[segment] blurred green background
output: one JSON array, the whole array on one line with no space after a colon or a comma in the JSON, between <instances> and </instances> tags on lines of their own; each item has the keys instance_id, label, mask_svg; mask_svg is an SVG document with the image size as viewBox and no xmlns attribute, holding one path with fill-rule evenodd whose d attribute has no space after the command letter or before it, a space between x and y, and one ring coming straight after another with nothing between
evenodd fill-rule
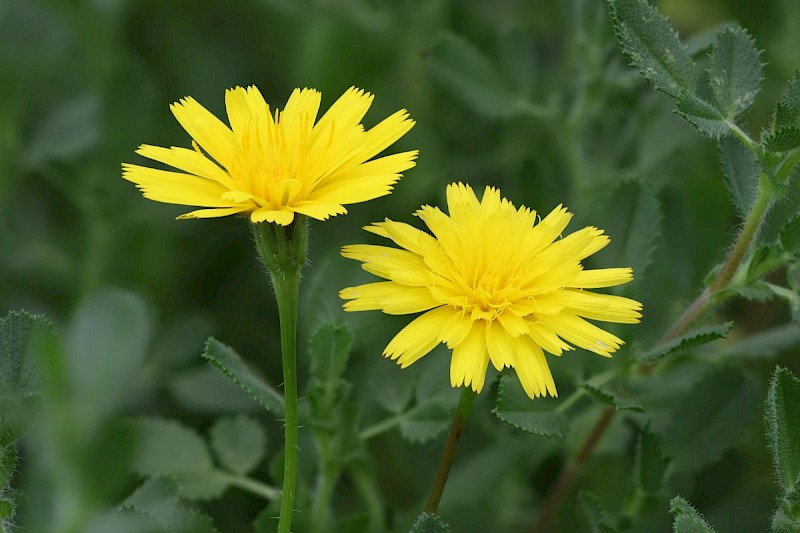
<instances>
[{"instance_id":1,"label":"blurred green background","mask_svg":"<svg viewBox=\"0 0 800 533\"><path fill-rule=\"evenodd\" d=\"M724 190L715 147L670 112L672 107L626 66L611 32L605 3L599 0L525 1L355 0L137 1L115 0L0 0L0 309L43 313L65 332L77 307L96 291L113 285L142 297L150 329L141 386L118 383L127 394L118 411L175 417L203 430L218 413L238 411L248 404L198 357L209 334L236 348L276 386L280 380L278 321L271 290L256 259L246 222L238 218L174 221L186 208L147 201L120 174L120 162L144 163L133 151L141 144L189 146L189 138L169 113L169 104L189 94L222 118L225 88L256 84L272 106L282 107L293 88L307 86L322 90L324 109L352 84L377 95L365 122L367 126L404 107L418 123L392 150L420 149L419 166L407 172L391 196L349 208L350 214L312 225L311 255L301 295L301 347L314 325L324 320L345 320L357 337L350 375L365 405L364 420L377 421L385 412L374 402L384 383L407 378L378 354L405 320L372 313L343 316L337 291L370 278L353 263L338 256L338 248L350 242L378 242L359 228L385 217L415 223L411 213L423 203L442 204L445 185L454 180L499 186L505 196L545 213L562 202L577 214L571 230L588 223L610 230L614 248L613 217L600 206L616 186L632 177L661 201L661 208L642 215L662 231L651 267L643 264L629 293L645 303L645 324L623 334L645 343L659 335L698 289L703 277L725 250L738 219ZM800 4L795 0L666 0L657 4L701 58L719 25L733 21L747 28L763 51L765 82L756 106L745 118L752 132L758 132L800 61ZM560 457L549 443L518 472L488 455L474 468L512 477L538 471L525 496L501 488L493 495L470 493L452 478L449 513L456 531L488 531L467 524L495 524L499 532L524 526L550 478L543 456ZM371 441L381 492L399 529L417 512L443 437L423 445L398 443L397 434ZM712 469L693 493L714 495L700 503L721 528L746 519L729 512L742 480ZM260 508L245 496L228 494L226 502L211 509L221 530L240 532ZM749 509L755 529L763 529L774 497L769 470L754 475ZM449 388L444 351L409 372ZM786 310L774 305L747 316L753 330L785 318ZM578 352L552 362L557 381L588 355ZM271 449L280 449L280 426L267 416ZM798 207L795 193L774 215L778 223ZM491 434L489 414L474 424ZM475 410L489 412L490 399L481 397ZM753 464L768 469L766 451ZM522 455L526 441L513 441Z\"/></svg>"}]
</instances>

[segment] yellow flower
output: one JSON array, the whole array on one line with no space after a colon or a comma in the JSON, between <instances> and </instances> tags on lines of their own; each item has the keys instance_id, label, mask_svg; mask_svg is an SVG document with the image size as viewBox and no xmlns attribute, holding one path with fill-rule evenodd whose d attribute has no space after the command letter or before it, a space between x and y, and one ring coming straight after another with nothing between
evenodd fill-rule
<instances>
[{"instance_id":1,"label":"yellow flower","mask_svg":"<svg viewBox=\"0 0 800 533\"><path fill-rule=\"evenodd\" d=\"M418 151L403 152L370 160L404 135L414 124L405 110L400 110L367 131L360 122L372 104L373 95L351 87L316 121L321 99L321 93L312 89L295 89L282 112L276 109L273 115L258 89L252 86L245 89L238 87L226 91L226 107L231 129L189 96L170 107L177 120L193 139L193 149L142 145L137 154L180 170L176 172L123 163L123 177L135 183L147 198L162 202L208 208L187 213L177 218L218 217L235 214L249 214L252 222L274 222L281 225L291 224L296 213L322 220L348 211L342 205L367 201L389 193L404 171L414 166Z\"/></svg>"},{"instance_id":2,"label":"yellow flower","mask_svg":"<svg viewBox=\"0 0 800 533\"><path fill-rule=\"evenodd\" d=\"M384 355L397 360L402 368L412 364L442 342L452 349L450 380L453 387L468 386L480 393L490 360L497 370L513 366L529 398L558 394L543 351L557 355L574 348L568 342L609 358L624 342L584 319L629 323L639 323L641 303L627 298L596 293L585 290L622 284L633 280L631 268L582 269L581 260L605 247L611 240L595 227L587 227L559 239L573 215L560 205L537 224L537 213L523 206L517 210L497 189L488 186L479 202L470 186L459 183L447 186L449 216L437 208L426 205L416 212L434 235L405 224L387 219L364 229L393 241L402 249L372 245L349 245L342 248L342 256L362 261L364 270L388 280L349 288L340 291L346 311L380 310L391 315L424 312L399 332L384 350Z\"/></svg>"}]
</instances>

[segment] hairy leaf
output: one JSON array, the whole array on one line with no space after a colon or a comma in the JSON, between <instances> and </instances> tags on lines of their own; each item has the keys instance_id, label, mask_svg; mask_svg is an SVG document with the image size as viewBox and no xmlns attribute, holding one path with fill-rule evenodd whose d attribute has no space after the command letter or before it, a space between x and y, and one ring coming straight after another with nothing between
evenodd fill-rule
<instances>
[{"instance_id":1,"label":"hairy leaf","mask_svg":"<svg viewBox=\"0 0 800 533\"><path fill-rule=\"evenodd\" d=\"M426 64L431 75L456 97L475 111L490 118L508 119L517 111L514 105L515 97L491 60L469 41L455 34L447 32L439 34L435 39L426 56Z\"/></svg>"},{"instance_id":2,"label":"hairy leaf","mask_svg":"<svg viewBox=\"0 0 800 533\"><path fill-rule=\"evenodd\" d=\"M581 385L593 397L599 401L618 410L624 410L636 412L644 412L644 408L636 402L628 398L621 397L613 392L601 387L596 386L588 382Z\"/></svg>"},{"instance_id":3,"label":"hairy leaf","mask_svg":"<svg viewBox=\"0 0 800 533\"><path fill-rule=\"evenodd\" d=\"M673 531L676 533L713 533L715 531L695 509L690 504L680 497L675 497L670 502L670 512L674 517Z\"/></svg>"},{"instance_id":4,"label":"hairy leaf","mask_svg":"<svg viewBox=\"0 0 800 533\"><path fill-rule=\"evenodd\" d=\"M273 388L267 384L248 367L237 352L212 337L207 341L203 357L220 370L253 398L257 402L269 411L278 416L284 416L284 401L282 395Z\"/></svg>"},{"instance_id":5,"label":"hairy leaf","mask_svg":"<svg viewBox=\"0 0 800 533\"><path fill-rule=\"evenodd\" d=\"M39 380L34 371L31 359L26 357L29 342L31 338L37 331L47 335L54 336L51 323L41 315L37 316L31 315L23 311L12 311L0 320L0 406L4 401L16 400L33 396L38 394Z\"/></svg>"},{"instance_id":6,"label":"hairy leaf","mask_svg":"<svg viewBox=\"0 0 800 533\"><path fill-rule=\"evenodd\" d=\"M543 399L531 400L527 396L516 378L510 375L502 375L499 386L496 405L492 412L502 421L517 429L540 436L549 437L564 437L569 429L567 416L552 409L553 403Z\"/></svg>"},{"instance_id":7,"label":"hairy leaf","mask_svg":"<svg viewBox=\"0 0 800 533\"><path fill-rule=\"evenodd\" d=\"M703 327L692 330L685 334L645 354L641 359L644 362L653 362L667 356L700 346L718 339L727 337L733 326L733 322L727 322L722 324Z\"/></svg>"},{"instance_id":8,"label":"hairy leaf","mask_svg":"<svg viewBox=\"0 0 800 533\"><path fill-rule=\"evenodd\" d=\"M777 132L785 128L791 128L800 127L800 70L797 70L789 84L788 88L781 101L776 104L773 116L772 131Z\"/></svg>"},{"instance_id":9,"label":"hairy leaf","mask_svg":"<svg viewBox=\"0 0 800 533\"><path fill-rule=\"evenodd\" d=\"M311 337L309 351L311 362L311 376L323 383L336 383L344 372L347 362L352 342L352 334L346 326L329 323L321 324Z\"/></svg>"},{"instance_id":10,"label":"hairy leaf","mask_svg":"<svg viewBox=\"0 0 800 533\"><path fill-rule=\"evenodd\" d=\"M436 514L423 512L417 519L411 528L410 533L450 533L451 529L449 525L446 523Z\"/></svg>"},{"instance_id":11,"label":"hairy leaf","mask_svg":"<svg viewBox=\"0 0 800 533\"><path fill-rule=\"evenodd\" d=\"M609 0L615 30L623 51L640 74L657 89L675 98L683 92L690 92L694 90L697 76L696 66L689 55L688 50L663 16L644 0Z\"/></svg>"},{"instance_id":12,"label":"hairy leaf","mask_svg":"<svg viewBox=\"0 0 800 533\"><path fill-rule=\"evenodd\" d=\"M800 380L788 369L781 367L777 367L772 378L767 398L765 412L765 421L767 429L767 437L780 484L784 491L800 490Z\"/></svg>"},{"instance_id":13,"label":"hairy leaf","mask_svg":"<svg viewBox=\"0 0 800 533\"><path fill-rule=\"evenodd\" d=\"M796 213L787 220L783 225L780 231L780 243L784 251L793 254L800 252L800 213Z\"/></svg>"},{"instance_id":14,"label":"hairy leaf","mask_svg":"<svg viewBox=\"0 0 800 533\"><path fill-rule=\"evenodd\" d=\"M719 32L711 54L709 72L709 82L717 103L724 116L731 120L751 106L756 96L759 92L762 80L762 66L758 51L753 40L743 28L726 28Z\"/></svg>"},{"instance_id":15,"label":"hairy leaf","mask_svg":"<svg viewBox=\"0 0 800 533\"><path fill-rule=\"evenodd\" d=\"M728 190L739 213L743 217L747 215L754 201L758 183L759 170L754 154L732 136L720 138L719 145L719 155Z\"/></svg>"},{"instance_id":16,"label":"hairy leaf","mask_svg":"<svg viewBox=\"0 0 800 533\"><path fill-rule=\"evenodd\" d=\"M658 437L653 433L643 428L638 435L636 465L636 478L638 487L647 495L655 495L661 487L664 476L668 463L662 453Z\"/></svg>"},{"instance_id":17,"label":"hairy leaf","mask_svg":"<svg viewBox=\"0 0 800 533\"><path fill-rule=\"evenodd\" d=\"M783 127L775 131L766 135L763 142L763 146L769 151L774 152L785 152L800 147L800 128L796 127Z\"/></svg>"},{"instance_id":18,"label":"hairy leaf","mask_svg":"<svg viewBox=\"0 0 800 533\"><path fill-rule=\"evenodd\" d=\"M728 135L730 131L730 127L728 121L722 112L714 106L701 98L691 93L686 92L682 92L678 97L676 109L677 114L681 116L697 128L700 132L709 137L716 140Z\"/></svg>"},{"instance_id":19,"label":"hairy leaf","mask_svg":"<svg viewBox=\"0 0 800 533\"><path fill-rule=\"evenodd\" d=\"M253 418L243 415L234 417L222 418L215 423L210 432L210 439L211 445L221 465L233 472L239 474L246 474L255 468L263 458L266 450L267 437L265 429Z\"/></svg>"},{"instance_id":20,"label":"hairy leaf","mask_svg":"<svg viewBox=\"0 0 800 533\"><path fill-rule=\"evenodd\" d=\"M0 494L2 494L3 490L11 480L17 464L17 445L12 443L0 448Z\"/></svg>"}]
</instances>

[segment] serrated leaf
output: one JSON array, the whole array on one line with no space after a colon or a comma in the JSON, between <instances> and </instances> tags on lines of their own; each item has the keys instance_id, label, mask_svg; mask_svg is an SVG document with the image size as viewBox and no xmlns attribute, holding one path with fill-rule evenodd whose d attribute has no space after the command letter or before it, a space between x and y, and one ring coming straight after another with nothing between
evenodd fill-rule
<instances>
[{"instance_id":1,"label":"serrated leaf","mask_svg":"<svg viewBox=\"0 0 800 533\"><path fill-rule=\"evenodd\" d=\"M17 446L13 443L0 448L0 494L2 494L3 490L10 482L16 467L17 461Z\"/></svg>"},{"instance_id":2,"label":"serrated leaf","mask_svg":"<svg viewBox=\"0 0 800 533\"><path fill-rule=\"evenodd\" d=\"M499 383L496 405L492 412L502 421L521 431L545 437L564 437L569 429L567 416L553 410L554 402L543 399L532 400L528 398L515 376L503 375Z\"/></svg>"},{"instance_id":3,"label":"serrated leaf","mask_svg":"<svg viewBox=\"0 0 800 533\"><path fill-rule=\"evenodd\" d=\"M790 370L777 366L771 381L768 393L765 410L765 421L767 429L767 437L772 457L776 467L779 482L784 492L790 492L794 490L800 490L800 380Z\"/></svg>"},{"instance_id":4,"label":"serrated leaf","mask_svg":"<svg viewBox=\"0 0 800 533\"><path fill-rule=\"evenodd\" d=\"M796 213L789 218L781 227L779 240L784 251L793 254L800 252L800 213Z\"/></svg>"},{"instance_id":5,"label":"serrated leaf","mask_svg":"<svg viewBox=\"0 0 800 533\"><path fill-rule=\"evenodd\" d=\"M404 413L399 428L402 436L412 442L424 442L433 439L446 430L450 422L452 415L451 407L446 399L442 397L438 397L430 401L422 403Z\"/></svg>"},{"instance_id":6,"label":"serrated leaf","mask_svg":"<svg viewBox=\"0 0 800 533\"><path fill-rule=\"evenodd\" d=\"M637 485L645 495L655 495L661 487L668 462L663 455L658 437L653 433L643 428L638 435L636 465L636 475Z\"/></svg>"},{"instance_id":7,"label":"serrated leaf","mask_svg":"<svg viewBox=\"0 0 800 533\"><path fill-rule=\"evenodd\" d=\"M739 369L731 367L722 367L708 372L671 403L671 418L658 429L666 455L672 458L672 470L679 472L694 472L718 459L727 450L735 446L742 435L741 428L746 426L756 409L759 394L757 385Z\"/></svg>"},{"instance_id":8,"label":"serrated leaf","mask_svg":"<svg viewBox=\"0 0 800 533\"><path fill-rule=\"evenodd\" d=\"M31 315L23 311L12 311L0 320L0 403L38 395L39 379L34 370L31 359L26 357L29 342L32 336L37 330L44 334L54 336L52 325L41 315L37 316Z\"/></svg>"},{"instance_id":9,"label":"serrated leaf","mask_svg":"<svg viewBox=\"0 0 800 533\"><path fill-rule=\"evenodd\" d=\"M324 384L333 384L337 383L344 371L347 363L352 342L352 334L346 326L340 324L324 323L318 327L310 339L309 350L311 361L311 374L313 378Z\"/></svg>"},{"instance_id":10,"label":"serrated leaf","mask_svg":"<svg viewBox=\"0 0 800 533\"><path fill-rule=\"evenodd\" d=\"M586 490L581 490L578 495L577 502L577 509L582 523L584 527L580 530L590 533L613 533L614 529L605 523L605 513L601 504L597 496L590 491Z\"/></svg>"},{"instance_id":11,"label":"serrated leaf","mask_svg":"<svg viewBox=\"0 0 800 533\"><path fill-rule=\"evenodd\" d=\"M623 51L640 74L657 89L673 97L677 98L682 91L693 91L696 85L697 69L686 48L668 22L658 11L644 0L610 0L610 6L616 34Z\"/></svg>"},{"instance_id":12,"label":"serrated leaf","mask_svg":"<svg viewBox=\"0 0 800 533\"><path fill-rule=\"evenodd\" d=\"M207 342L202 357L219 369L264 408L276 415L284 416L284 401L282 395L268 385L247 366L239 354L229 347L210 336Z\"/></svg>"},{"instance_id":13,"label":"serrated leaf","mask_svg":"<svg viewBox=\"0 0 800 533\"><path fill-rule=\"evenodd\" d=\"M75 400L83 418L90 422L96 422L113 412L126 397L130 389L119 384L129 383L145 358L151 337L152 323L147 307L141 297L133 293L118 289L110 288L98 291L90 295L77 310L66 339L65 351Z\"/></svg>"},{"instance_id":14,"label":"serrated leaf","mask_svg":"<svg viewBox=\"0 0 800 533\"><path fill-rule=\"evenodd\" d=\"M431 75L456 97L475 111L490 118L510 118L516 111L514 104L514 96L490 59L471 43L462 37L448 32L439 34L435 39L426 56L426 64Z\"/></svg>"},{"instance_id":15,"label":"serrated leaf","mask_svg":"<svg viewBox=\"0 0 800 533\"><path fill-rule=\"evenodd\" d=\"M644 412L644 408L636 402L628 398L619 397L618 395L604 388L586 382L581 385L589 394L600 402L615 408L617 410L625 410L635 412Z\"/></svg>"},{"instance_id":16,"label":"serrated leaf","mask_svg":"<svg viewBox=\"0 0 800 533\"><path fill-rule=\"evenodd\" d=\"M758 184L759 169L754 154L732 136L727 136L719 140L719 154L728 190L738 211L743 217L748 214L753 203Z\"/></svg>"},{"instance_id":17,"label":"serrated leaf","mask_svg":"<svg viewBox=\"0 0 800 533\"><path fill-rule=\"evenodd\" d=\"M800 128L794 127L782 127L774 132L767 134L762 145L770 152L785 152L800 147Z\"/></svg>"},{"instance_id":18,"label":"serrated leaf","mask_svg":"<svg viewBox=\"0 0 800 533\"><path fill-rule=\"evenodd\" d=\"M178 514L179 495L179 488L177 482L173 479L164 476L148 479L123 501L122 506L133 509L154 519L160 526L167 528L173 525Z\"/></svg>"},{"instance_id":19,"label":"serrated leaf","mask_svg":"<svg viewBox=\"0 0 800 533\"><path fill-rule=\"evenodd\" d=\"M423 512L414 523L409 533L451 533L451 527L446 523L436 514Z\"/></svg>"},{"instance_id":20,"label":"serrated leaf","mask_svg":"<svg viewBox=\"0 0 800 533\"><path fill-rule=\"evenodd\" d=\"M155 418L141 417L131 421L138 438L137 452L131 467L139 474L147 476L157 476L182 472L189 472L201 470L210 470L212 466L212 458L203 438L193 430L175 421Z\"/></svg>"},{"instance_id":21,"label":"serrated leaf","mask_svg":"<svg viewBox=\"0 0 800 533\"><path fill-rule=\"evenodd\" d=\"M611 245L597 260L604 266L614 267L629 266L633 268L634 277L643 276L652 259L656 240L660 234L661 208L653 190L638 180L630 180L621 183L614 188L602 208L600 215L602 222L602 227L611 240Z\"/></svg>"},{"instance_id":22,"label":"serrated leaf","mask_svg":"<svg viewBox=\"0 0 800 533\"><path fill-rule=\"evenodd\" d=\"M231 380L212 366L203 366L185 370L177 374L170 383L168 389L179 405L191 411L203 413L230 413L261 410L261 406Z\"/></svg>"},{"instance_id":23,"label":"serrated leaf","mask_svg":"<svg viewBox=\"0 0 800 533\"><path fill-rule=\"evenodd\" d=\"M210 442L220 464L232 472L244 475L254 469L263 458L266 450L267 435L262 425L255 420L244 415L219 419L210 430Z\"/></svg>"},{"instance_id":24,"label":"serrated leaf","mask_svg":"<svg viewBox=\"0 0 800 533\"><path fill-rule=\"evenodd\" d=\"M694 126L702 133L713 139L717 140L729 134L730 132L728 121L721 111L711 104L698 96L684 91L677 98L676 113L685 119Z\"/></svg>"},{"instance_id":25,"label":"serrated leaf","mask_svg":"<svg viewBox=\"0 0 800 533\"><path fill-rule=\"evenodd\" d=\"M760 89L762 78L762 66L759 53L753 40L743 28L727 28L719 32L711 53L709 71L709 83L719 108L728 119L733 119L751 106Z\"/></svg>"},{"instance_id":26,"label":"serrated leaf","mask_svg":"<svg viewBox=\"0 0 800 533\"><path fill-rule=\"evenodd\" d=\"M727 322L722 324L702 327L692 330L685 334L669 342L658 347L644 355L641 359L642 362L654 362L664 357L697 347L710 342L727 337L733 326L733 322Z\"/></svg>"},{"instance_id":27,"label":"serrated leaf","mask_svg":"<svg viewBox=\"0 0 800 533\"><path fill-rule=\"evenodd\" d=\"M785 94L781 101L776 104L772 124L772 131L776 132L788 127L800 127L800 70L797 70L790 81Z\"/></svg>"},{"instance_id":28,"label":"serrated leaf","mask_svg":"<svg viewBox=\"0 0 800 533\"><path fill-rule=\"evenodd\" d=\"M670 513L674 516L673 531L676 533L714 533L715 530L706 521L690 504L680 497L675 497L670 502Z\"/></svg>"}]
</instances>

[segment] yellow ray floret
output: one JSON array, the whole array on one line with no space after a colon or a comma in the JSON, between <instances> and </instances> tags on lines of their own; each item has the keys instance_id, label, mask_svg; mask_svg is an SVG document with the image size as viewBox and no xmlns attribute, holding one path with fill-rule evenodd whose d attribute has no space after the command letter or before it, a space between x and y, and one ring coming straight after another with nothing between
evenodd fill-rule
<instances>
[{"instance_id":1,"label":"yellow ray floret","mask_svg":"<svg viewBox=\"0 0 800 533\"><path fill-rule=\"evenodd\" d=\"M584 270L581 261L611 243L603 231L589 226L566 236L562 235L573 215L560 205L537 223L537 213L523 206L517 209L494 188L487 187L480 201L470 186L458 183L447 186L448 214L435 207L423 206L416 214L432 233L389 219L364 228L395 243L399 248L373 245L349 245L342 248L342 256L361 261L365 270L387 280L344 289L340 293L347 311L380 310L390 314L422 313L391 339L383 354L405 367L413 363L444 342L452 350L450 376L452 387L467 386L478 392L483 388L489 363L497 369L514 368L526 393L532 398L558 394L544 352L558 356L576 346L609 358L624 341L587 320L636 324L641 318L642 304L632 299L587 290L624 284L634 279L631 268Z\"/></svg>"},{"instance_id":2,"label":"yellow ray floret","mask_svg":"<svg viewBox=\"0 0 800 533\"><path fill-rule=\"evenodd\" d=\"M288 226L298 214L321 220L347 212L345 205L367 201L390 193L403 172L414 166L418 151L408 151L373 159L409 131L414 124L405 110L398 111L368 130L360 123L374 100L372 94L351 87L318 119L322 95L314 89L295 89L283 110L271 110L258 89L251 86L246 89L239 87L225 91L228 126L189 96L171 105L173 115L191 137L193 149L142 145L137 154L180 171L161 170L133 164L123 164L123 178L135 183L147 198L162 202L207 208L188 212L178 218L201 218L248 214L252 222L267 222Z\"/></svg>"}]
</instances>

